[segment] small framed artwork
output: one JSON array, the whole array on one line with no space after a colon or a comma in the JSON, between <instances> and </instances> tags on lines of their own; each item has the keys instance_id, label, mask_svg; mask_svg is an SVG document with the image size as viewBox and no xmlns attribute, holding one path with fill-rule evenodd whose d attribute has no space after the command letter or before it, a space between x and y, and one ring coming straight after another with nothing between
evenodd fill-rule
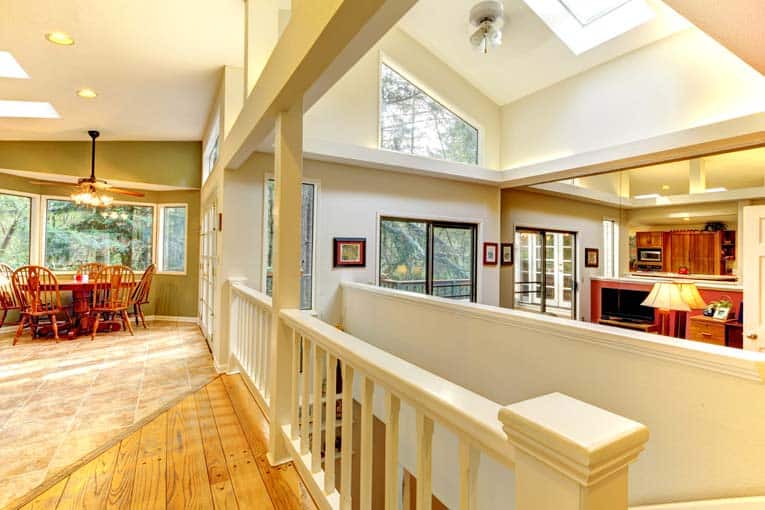
<instances>
[{"instance_id":1,"label":"small framed artwork","mask_svg":"<svg viewBox=\"0 0 765 510\"><path fill-rule=\"evenodd\" d=\"M483 265L496 265L498 262L498 248L499 248L497 243L485 242L483 245Z\"/></svg>"},{"instance_id":2,"label":"small framed artwork","mask_svg":"<svg viewBox=\"0 0 765 510\"><path fill-rule=\"evenodd\" d=\"M729 303L718 304L718 305L714 312L713 318L719 320L724 320L722 321L728 320L731 310L732 305Z\"/></svg>"},{"instance_id":3,"label":"small framed artwork","mask_svg":"<svg viewBox=\"0 0 765 510\"><path fill-rule=\"evenodd\" d=\"M595 248L585 248L585 267L590 268L595 268L599 267L599 250Z\"/></svg>"},{"instance_id":4,"label":"small framed artwork","mask_svg":"<svg viewBox=\"0 0 765 510\"><path fill-rule=\"evenodd\" d=\"M513 265L513 259L514 255L513 248L513 243L501 243L501 265L505 266L506 265Z\"/></svg>"},{"instance_id":5,"label":"small framed artwork","mask_svg":"<svg viewBox=\"0 0 765 510\"><path fill-rule=\"evenodd\" d=\"M333 253L334 267L366 267L366 238L333 238Z\"/></svg>"}]
</instances>

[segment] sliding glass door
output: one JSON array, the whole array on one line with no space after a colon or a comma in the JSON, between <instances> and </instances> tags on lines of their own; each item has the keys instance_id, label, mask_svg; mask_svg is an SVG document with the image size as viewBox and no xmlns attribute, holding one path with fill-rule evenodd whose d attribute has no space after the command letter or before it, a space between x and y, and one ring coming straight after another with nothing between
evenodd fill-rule
<instances>
[{"instance_id":1,"label":"sliding glass door","mask_svg":"<svg viewBox=\"0 0 765 510\"><path fill-rule=\"evenodd\" d=\"M515 307L541 313L547 313L564 317L576 318L576 234L571 232L526 228L516 228L515 245L518 251L515 267Z\"/></svg>"},{"instance_id":2,"label":"sliding glass door","mask_svg":"<svg viewBox=\"0 0 765 510\"><path fill-rule=\"evenodd\" d=\"M459 300L476 301L476 239L477 227L473 224L451 223L393 218L382 218L380 226L380 259L379 286Z\"/></svg>"}]
</instances>

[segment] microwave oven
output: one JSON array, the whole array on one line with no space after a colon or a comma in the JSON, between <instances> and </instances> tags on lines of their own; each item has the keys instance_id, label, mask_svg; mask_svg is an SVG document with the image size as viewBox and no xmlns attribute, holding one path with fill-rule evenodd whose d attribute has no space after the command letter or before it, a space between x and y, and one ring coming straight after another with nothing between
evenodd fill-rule
<instances>
[{"instance_id":1,"label":"microwave oven","mask_svg":"<svg viewBox=\"0 0 765 510\"><path fill-rule=\"evenodd\" d=\"M662 262L662 249L638 249L638 262Z\"/></svg>"}]
</instances>

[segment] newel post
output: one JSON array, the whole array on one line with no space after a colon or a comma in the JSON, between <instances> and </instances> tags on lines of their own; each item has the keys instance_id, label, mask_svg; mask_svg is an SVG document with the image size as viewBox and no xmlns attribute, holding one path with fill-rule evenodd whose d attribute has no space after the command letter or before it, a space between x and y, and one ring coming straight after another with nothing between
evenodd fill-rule
<instances>
[{"instance_id":1,"label":"newel post","mask_svg":"<svg viewBox=\"0 0 765 510\"><path fill-rule=\"evenodd\" d=\"M301 210L302 192L303 124L302 102L297 102L289 111L279 113L275 125L273 229L273 273L271 350L268 362L270 366L270 379L268 383L270 391L270 432L268 458L272 466L291 460L284 440L282 427L290 422L291 387L295 382L290 374L293 347L291 330L279 319L280 312L284 309L296 309L300 307Z\"/></svg>"},{"instance_id":2,"label":"newel post","mask_svg":"<svg viewBox=\"0 0 765 510\"><path fill-rule=\"evenodd\" d=\"M507 406L498 413L508 438L515 450L516 510L626 510L628 506L628 465L638 457L648 439L648 430L644 425L559 393L553 393Z\"/></svg>"}]
</instances>

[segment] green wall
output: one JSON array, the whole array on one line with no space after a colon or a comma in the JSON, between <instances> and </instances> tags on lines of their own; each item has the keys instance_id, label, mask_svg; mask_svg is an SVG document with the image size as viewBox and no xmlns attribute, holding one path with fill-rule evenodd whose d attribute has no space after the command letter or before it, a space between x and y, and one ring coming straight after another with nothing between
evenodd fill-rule
<instances>
[{"instance_id":1,"label":"green wall","mask_svg":"<svg viewBox=\"0 0 765 510\"><path fill-rule=\"evenodd\" d=\"M199 187L201 178L201 142L97 142L96 173L99 178L183 187ZM196 190L143 191L145 196L140 198L118 197L118 200L158 204L169 203L186 203L188 207L187 275L155 275L149 303L144 309L146 315L196 317L198 313L198 292L200 193ZM86 176L90 170L90 143L74 142L0 142L0 169L21 170L80 176ZM34 185L26 178L0 173L0 189L47 195L68 195L71 188L63 182L61 187Z\"/></svg>"}]
</instances>

